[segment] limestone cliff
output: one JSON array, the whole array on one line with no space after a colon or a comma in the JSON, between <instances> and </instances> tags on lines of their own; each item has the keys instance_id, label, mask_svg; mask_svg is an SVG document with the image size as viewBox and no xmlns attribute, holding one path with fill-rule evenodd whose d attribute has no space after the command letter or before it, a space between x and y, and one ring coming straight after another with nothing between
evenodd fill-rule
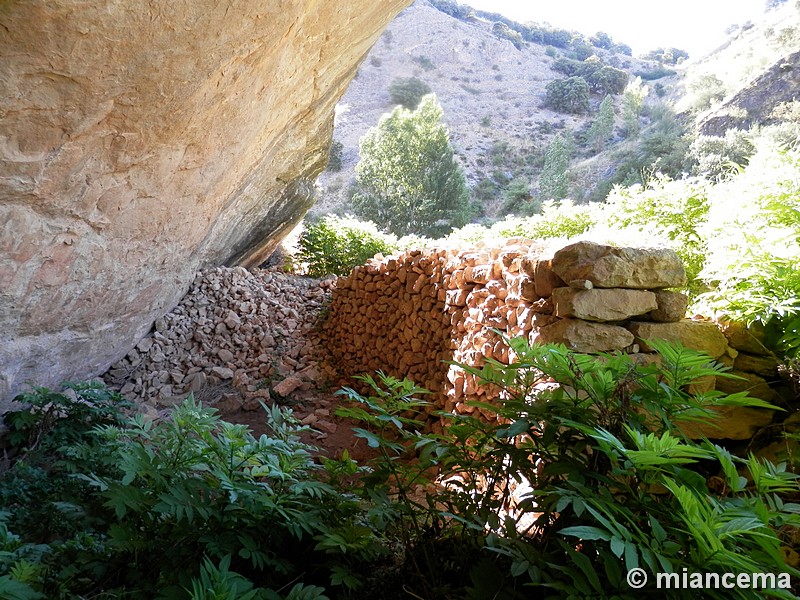
<instances>
[{"instance_id":1,"label":"limestone cliff","mask_svg":"<svg viewBox=\"0 0 800 600\"><path fill-rule=\"evenodd\" d=\"M171 308L187 289L199 268L215 265L253 265L261 261L311 204L309 183L323 167L331 134L333 107L382 29L410 0L321 0L260 2L200 0L156 0L147 3L110 0L86 3L69 0L11 0L0 3L0 290L0 407L29 381L42 385L97 374L125 353L147 332L153 320Z\"/></svg>"}]
</instances>

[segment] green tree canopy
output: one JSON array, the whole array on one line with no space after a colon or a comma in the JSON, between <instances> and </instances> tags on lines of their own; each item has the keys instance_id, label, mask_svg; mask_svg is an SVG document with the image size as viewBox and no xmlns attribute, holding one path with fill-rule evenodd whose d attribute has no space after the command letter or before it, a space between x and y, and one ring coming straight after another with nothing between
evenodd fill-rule
<instances>
[{"instance_id":1,"label":"green tree canopy","mask_svg":"<svg viewBox=\"0 0 800 600\"><path fill-rule=\"evenodd\" d=\"M451 228L465 225L469 219L469 196L462 168L456 161L447 130L442 122L443 112L434 95L424 97L414 112L398 106L392 113L383 116L376 127L369 130L360 141L360 161L356 167L357 190L353 197L353 210L358 216L373 221L396 235L419 234L433 236L445 235Z\"/></svg>"},{"instance_id":2,"label":"green tree canopy","mask_svg":"<svg viewBox=\"0 0 800 600\"><path fill-rule=\"evenodd\" d=\"M569 78L551 81L546 87L546 104L556 111L570 113L585 113L589 111L589 87L585 79L581 77L567 77Z\"/></svg>"}]
</instances>

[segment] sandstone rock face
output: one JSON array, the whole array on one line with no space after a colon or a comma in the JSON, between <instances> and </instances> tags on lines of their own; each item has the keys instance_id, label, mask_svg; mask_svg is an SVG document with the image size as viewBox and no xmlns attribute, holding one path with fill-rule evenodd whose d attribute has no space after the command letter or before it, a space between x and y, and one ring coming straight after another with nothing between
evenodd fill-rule
<instances>
[{"instance_id":1,"label":"sandstone rock face","mask_svg":"<svg viewBox=\"0 0 800 600\"><path fill-rule=\"evenodd\" d=\"M633 322L627 327L636 337L636 342L640 344L642 351L651 351L651 347L646 344L646 340L657 339L680 342L683 346L703 352L709 355L712 359L716 359L725 354L727 347L727 341L715 324L707 321L696 321L685 319L675 323L661 323Z\"/></svg>"},{"instance_id":2,"label":"sandstone rock face","mask_svg":"<svg viewBox=\"0 0 800 600\"><path fill-rule=\"evenodd\" d=\"M381 30L409 0L296 3L287 1L223 4L209 0L158 0L148 3L104 1L86 4L13 0L0 4L0 93L4 99L0 114L0 407L29 380L44 385L96 374L128 352L158 318L178 302L199 268L223 264L258 265L312 203L311 181L323 167L331 134L333 107Z\"/></svg>"},{"instance_id":3,"label":"sandstone rock face","mask_svg":"<svg viewBox=\"0 0 800 600\"><path fill-rule=\"evenodd\" d=\"M620 289L597 289L579 290L571 288L555 288L552 294L556 317L573 317L589 321L622 321L657 309L656 295L649 291Z\"/></svg>"},{"instance_id":4,"label":"sandstone rock face","mask_svg":"<svg viewBox=\"0 0 800 600\"><path fill-rule=\"evenodd\" d=\"M595 323L572 319L563 319L555 323L542 328L536 342L547 342L562 343L572 350L583 353L594 353L621 350L634 342L634 336L627 330L618 326L602 323Z\"/></svg>"},{"instance_id":5,"label":"sandstone rock face","mask_svg":"<svg viewBox=\"0 0 800 600\"><path fill-rule=\"evenodd\" d=\"M682 293L663 290L659 290L655 292L657 306L656 310L651 311L648 315L653 321L660 322L678 322L686 316L688 304L688 296Z\"/></svg>"},{"instance_id":6,"label":"sandstone rock face","mask_svg":"<svg viewBox=\"0 0 800 600\"><path fill-rule=\"evenodd\" d=\"M619 248L586 241L581 241L558 250L554 255L552 262L552 269L563 281L584 280L590 281L594 287L611 288L654 289L684 286L686 282L685 270L679 257L671 250L657 249Z\"/></svg>"},{"instance_id":7,"label":"sandstone rock face","mask_svg":"<svg viewBox=\"0 0 800 600\"><path fill-rule=\"evenodd\" d=\"M690 438L697 439L705 437L712 439L746 440L751 438L759 429L768 425L772 422L774 411L767 409L727 406L719 406L711 409L715 415L707 421L678 423L681 429Z\"/></svg>"}]
</instances>

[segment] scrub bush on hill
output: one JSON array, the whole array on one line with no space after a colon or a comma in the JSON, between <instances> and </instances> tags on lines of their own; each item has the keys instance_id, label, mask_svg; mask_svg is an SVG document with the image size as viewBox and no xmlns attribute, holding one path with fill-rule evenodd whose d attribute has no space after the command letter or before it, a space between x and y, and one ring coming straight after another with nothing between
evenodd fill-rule
<instances>
[{"instance_id":1,"label":"scrub bush on hill","mask_svg":"<svg viewBox=\"0 0 800 600\"><path fill-rule=\"evenodd\" d=\"M564 79L554 80L547 84L546 89L546 105L554 110L561 112L575 114L583 114L589 112L589 86L584 78L576 76L572 76Z\"/></svg>"},{"instance_id":2,"label":"scrub bush on hill","mask_svg":"<svg viewBox=\"0 0 800 600\"><path fill-rule=\"evenodd\" d=\"M305 265L306 273L313 277L323 277L332 274L342 276L350 272L352 268L365 262L378 253L389 254L397 250L397 237L381 232L374 223L362 221L352 218L343 218L330 215L315 223L306 223L298 241L298 251L295 255L295 260Z\"/></svg>"}]
</instances>

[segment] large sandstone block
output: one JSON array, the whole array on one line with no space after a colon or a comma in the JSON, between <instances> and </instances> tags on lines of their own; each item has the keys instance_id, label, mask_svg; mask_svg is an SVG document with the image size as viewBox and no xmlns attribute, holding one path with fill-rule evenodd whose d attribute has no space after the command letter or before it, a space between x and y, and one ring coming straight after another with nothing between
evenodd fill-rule
<instances>
[{"instance_id":1,"label":"large sandstone block","mask_svg":"<svg viewBox=\"0 0 800 600\"><path fill-rule=\"evenodd\" d=\"M677 322L686 317L689 299L684 293L662 290L655 291L657 305L657 309L647 314L653 321L660 322Z\"/></svg>"},{"instance_id":2,"label":"large sandstone block","mask_svg":"<svg viewBox=\"0 0 800 600\"><path fill-rule=\"evenodd\" d=\"M552 271L566 282L577 280L589 280L594 287L609 288L656 289L684 286L686 282L685 269L679 257L670 249L644 249L607 246L586 241L581 241L565 247L555 252L552 262Z\"/></svg>"},{"instance_id":3,"label":"large sandstone block","mask_svg":"<svg viewBox=\"0 0 800 600\"><path fill-rule=\"evenodd\" d=\"M713 414L705 421L681 422L677 423L684 434L693 439L707 438L712 439L747 440L752 438L758 430L770 424L773 419L774 411L769 409L729 406L719 406L711 409Z\"/></svg>"},{"instance_id":4,"label":"large sandstone block","mask_svg":"<svg viewBox=\"0 0 800 600\"><path fill-rule=\"evenodd\" d=\"M324 167L332 131L334 107L379 33L410 0L288 1L220 3L213 0L160 0L122 3L105 0L78 4L64 0L12 0L0 3L0 97L0 329L0 407L29 380L44 386L100 373L128 352L157 319L177 303L200 268L216 265L258 265L313 204L313 180Z\"/></svg>"},{"instance_id":5,"label":"large sandstone block","mask_svg":"<svg viewBox=\"0 0 800 600\"><path fill-rule=\"evenodd\" d=\"M621 350L634 342L634 336L624 328L614 325L584 321L575 319L562 319L554 323L541 328L535 338L535 342L544 342L561 343L572 350L583 353L595 353Z\"/></svg>"},{"instance_id":6,"label":"large sandstone block","mask_svg":"<svg viewBox=\"0 0 800 600\"><path fill-rule=\"evenodd\" d=\"M585 290L564 287L554 289L552 295L556 317L572 317L589 321L623 321L635 316L642 315L657 308L656 296L653 292L640 290L616 289L602 289L598 288Z\"/></svg>"},{"instance_id":7,"label":"large sandstone block","mask_svg":"<svg viewBox=\"0 0 800 600\"><path fill-rule=\"evenodd\" d=\"M755 355L761 355L770 356L772 353L768 350L764 344L765 334L763 327L756 323L754 323L749 327L742 323L727 320L719 323L718 326L727 339L730 346L736 350Z\"/></svg>"},{"instance_id":8,"label":"large sandstone block","mask_svg":"<svg viewBox=\"0 0 800 600\"><path fill-rule=\"evenodd\" d=\"M636 336L636 341L644 352L653 350L646 342L652 339L661 339L680 343L685 347L706 353L714 360L726 353L727 341L713 322L684 319L678 322L669 323L633 322L628 325L628 329Z\"/></svg>"}]
</instances>

